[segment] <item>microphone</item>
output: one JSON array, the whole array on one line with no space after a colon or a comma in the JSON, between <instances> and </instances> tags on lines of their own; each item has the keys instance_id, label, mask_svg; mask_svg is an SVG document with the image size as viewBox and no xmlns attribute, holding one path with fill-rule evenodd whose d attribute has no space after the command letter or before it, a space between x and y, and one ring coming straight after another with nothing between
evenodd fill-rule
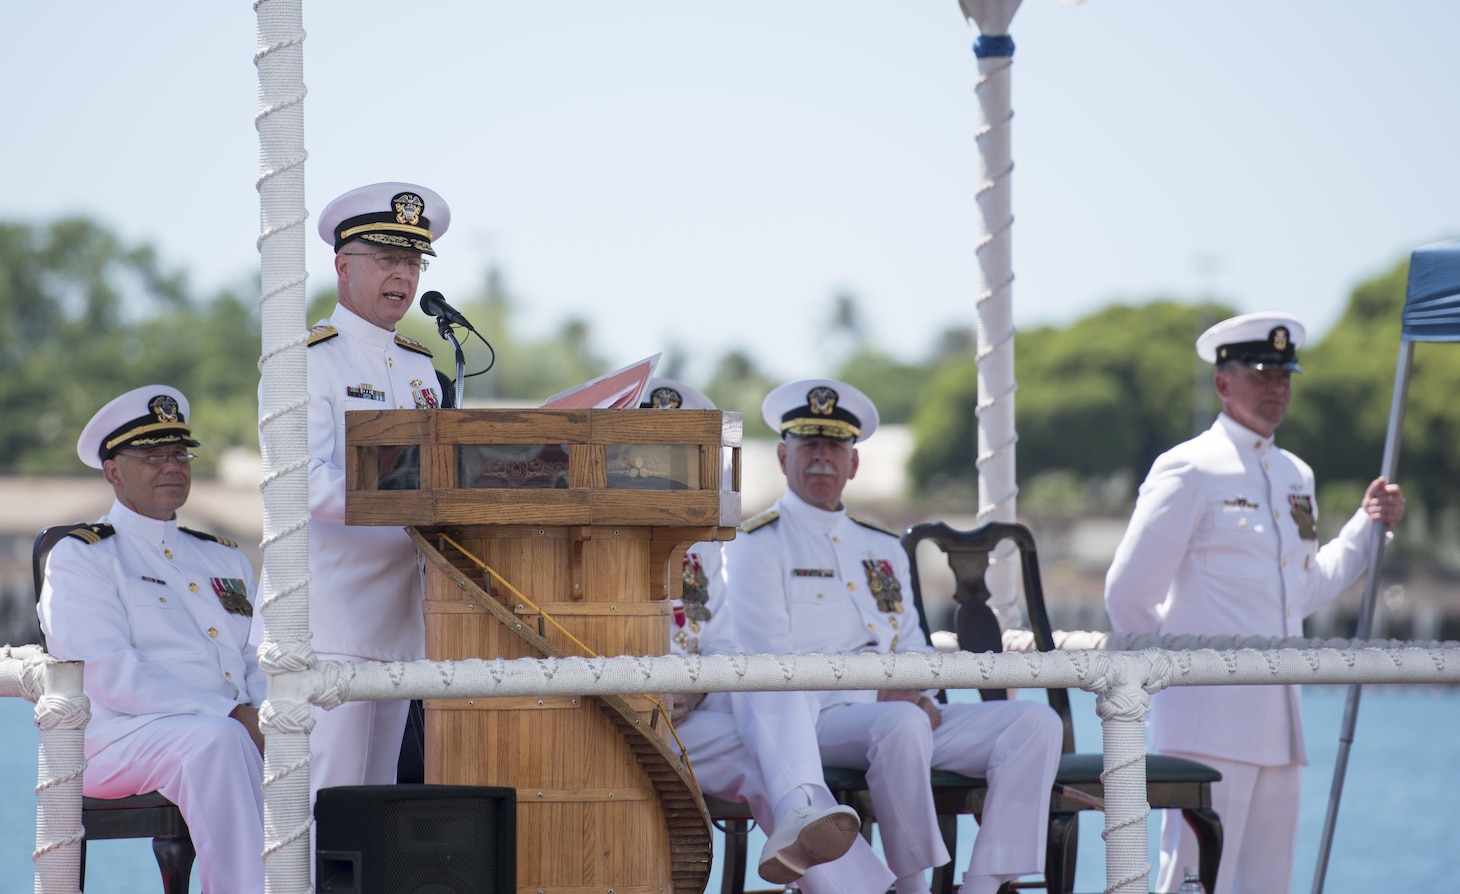
<instances>
[{"instance_id":1,"label":"microphone","mask_svg":"<svg viewBox=\"0 0 1460 894\"><path fill-rule=\"evenodd\" d=\"M445 320L451 324L461 326L472 331L476 331L463 315L446 302L443 295L438 291L431 290L423 294L418 302L422 311L441 320Z\"/></svg>"}]
</instances>

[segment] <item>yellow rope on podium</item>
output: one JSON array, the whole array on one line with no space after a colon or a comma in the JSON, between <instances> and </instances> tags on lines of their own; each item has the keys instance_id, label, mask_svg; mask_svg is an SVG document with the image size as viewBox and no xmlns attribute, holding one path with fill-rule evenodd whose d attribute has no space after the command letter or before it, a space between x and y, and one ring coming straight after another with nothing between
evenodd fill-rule
<instances>
[{"instance_id":1,"label":"yellow rope on podium","mask_svg":"<svg viewBox=\"0 0 1460 894\"><path fill-rule=\"evenodd\" d=\"M467 550L447 534L438 532L438 536L475 564L503 586L516 598L537 613L584 652L586 657L594 658L601 657L553 618L549 613L542 609L490 566ZM679 747L680 753L693 778L693 767L686 748L678 735L670 713L661 702L650 695L644 693L643 697L649 701L664 720L670 733Z\"/></svg>"}]
</instances>

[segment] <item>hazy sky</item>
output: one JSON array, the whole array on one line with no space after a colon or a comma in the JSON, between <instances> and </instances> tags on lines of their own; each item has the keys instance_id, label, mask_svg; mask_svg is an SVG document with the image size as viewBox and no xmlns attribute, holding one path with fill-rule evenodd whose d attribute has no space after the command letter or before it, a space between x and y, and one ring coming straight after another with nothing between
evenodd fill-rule
<instances>
[{"instance_id":1,"label":"hazy sky","mask_svg":"<svg viewBox=\"0 0 1460 894\"><path fill-rule=\"evenodd\" d=\"M775 376L818 375L833 362L826 333L833 292L857 294L869 332L897 355L920 357L945 327L976 325L974 38L954 0L701 0L394 2L305 3L307 203L312 216L341 191L376 180L410 179L435 189L452 205L453 223L421 285L466 304L495 264L518 300L519 327L537 335L574 316L591 320L597 350L615 366L676 345L697 359L690 376L707 375L709 359L732 347L749 351ZM1090 0L1082 6L1026 0L1013 22L1014 316L1020 328L1067 322L1117 299L1214 294L1243 311L1281 307L1300 314L1318 336L1334 322L1351 287L1421 244L1460 235L1460 118L1453 97L1460 82L1460 3L1432 0L1382 5L1354 0ZM3 68L12 133L0 151L9 180L0 194L0 218L22 223L89 214L132 241L150 241L205 294L257 275L256 18L249 0L165 0L141 5L54 0L5 6ZM332 282L327 245L311 237L309 291Z\"/></svg>"}]
</instances>

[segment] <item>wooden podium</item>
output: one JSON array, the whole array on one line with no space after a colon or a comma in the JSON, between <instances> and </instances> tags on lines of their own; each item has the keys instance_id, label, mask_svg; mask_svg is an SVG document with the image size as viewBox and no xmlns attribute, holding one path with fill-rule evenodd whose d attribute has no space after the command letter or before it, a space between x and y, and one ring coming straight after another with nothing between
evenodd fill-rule
<instances>
[{"instance_id":1,"label":"wooden podium","mask_svg":"<svg viewBox=\"0 0 1460 894\"><path fill-rule=\"evenodd\" d=\"M741 416L733 412L677 410L522 410L352 411L347 414L347 523L407 526L426 559L426 647L428 659L657 655L668 652L672 599L680 594L683 551L694 542L731 539L740 518ZM565 694L530 698L432 699L426 701L426 782L510 787L517 789L517 890L526 894L701 894L707 882L710 862L709 823L702 796L670 742L666 719L650 698L669 708L664 696L593 697Z\"/></svg>"}]
</instances>

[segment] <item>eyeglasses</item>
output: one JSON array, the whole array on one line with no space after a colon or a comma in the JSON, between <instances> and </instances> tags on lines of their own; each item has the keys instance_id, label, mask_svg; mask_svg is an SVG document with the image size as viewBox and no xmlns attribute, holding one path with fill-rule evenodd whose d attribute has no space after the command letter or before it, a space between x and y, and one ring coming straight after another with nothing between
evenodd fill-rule
<instances>
[{"instance_id":1,"label":"eyeglasses","mask_svg":"<svg viewBox=\"0 0 1460 894\"><path fill-rule=\"evenodd\" d=\"M145 454L124 453L118 452L117 456L131 458L158 467L170 462L175 462L184 466L188 465L197 458L196 454L188 452L164 452Z\"/></svg>"},{"instance_id":2,"label":"eyeglasses","mask_svg":"<svg viewBox=\"0 0 1460 894\"><path fill-rule=\"evenodd\" d=\"M399 265L403 264L409 273L419 273L428 269L429 261L424 257L408 255L396 255L384 253L341 252L339 254L372 258L381 271L392 271Z\"/></svg>"}]
</instances>

